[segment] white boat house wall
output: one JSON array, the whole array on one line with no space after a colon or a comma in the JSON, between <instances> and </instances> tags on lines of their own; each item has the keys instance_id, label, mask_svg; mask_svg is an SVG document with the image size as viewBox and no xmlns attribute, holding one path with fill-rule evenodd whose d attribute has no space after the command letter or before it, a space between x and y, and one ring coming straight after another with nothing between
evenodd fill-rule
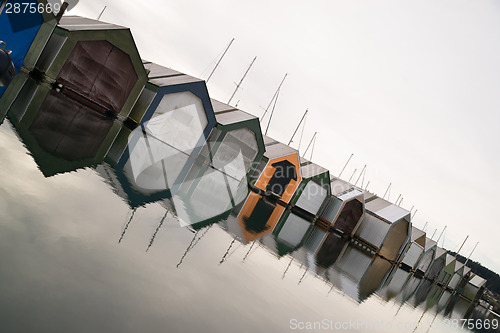
<instances>
[{"instance_id":1,"label":"white boat house wall","mask_svg":"<svg viewBox=\"0 0 500 333\"><path fill-rule=\"evenodd\" d=\"M435 255L435 257L431 265L426 274L426 278L430 279L431 280L436 280L446 265L446 258L447 254L445 250L442 248L438 246L436 246Z\"/></svg>"},{"instance_id":2,"label":"white boat house wall","mask_svg":"<svg viewBox=\"0 0 500 333\"><path fill-rule=\"evenodd\" d=\"M410 212L402 208L372 194L366 193L365 198L365 205L366 213L360 225L355 233L356 238L372 247L380 256L392 261L397 261L402 252L410 241L411 231Z\"/></svg>"},{"instance_id":3,"label":"white boat house wall","mask_svg":"<svg viewBox=\"0 0 500 333\"><path fill-rule=\"evenodd\" d=\"M215 118L205 82L201 80L149 62L144 62L144 66L148 72L148 82L134 106L126 122L133 129L129 135L127 129L123 132L128 135L127 144L123 152L118 149L113 149L113 155L110 159L118 160L116 168L123 171L130 184L138 191L147 195L170 196L172 190L181 184L206 141L210 132L215 125ZM118 142L123 143L123 139L119 138Z\"/></svg>"},{"instance_id":4,"label":"white boat house wall","mask_svg":"<svg viewBox=\"0 0 500 333\"><path fill-rule=\"evenodd\" d=\"M411 271L415 270L416 266L420 259L424 251L426 238L426 233L417 228L412 226L411 240L404 252L401 262L402 264L407 266Z\"/></svg>"},{"instance_id":5,"label":"white boat house wall","mask_svg":"<svg viewBox=\"0 0 500 333\"><path fill-rule=\"evenodd\" d=\"M254 177L250 180L250 185L254 186L254 190L260 192L260 194L253 191L250 193L238 215L238 221L242 230L245 244L273 231L285 210L285 205L288 205L300 184L302 179L301 174L298 151L265 135L264 140L266 151L258 169L262 172L256 172Z\"/></svg>"},{"instance_id":6,"label":"white boat house wall","mask_svg":"<svg viewBox=\"0 0 500 333\"><path fill-rule=\"evenodd\" d=\"M249 194L248 181L257 163L262 157L265 151L264 143L258 118L231 106L212 99L216 122L216 126L211 132L199 155L190 169L179 190L173 198L179 217L196 229L200 228L228 217L232 210L239 211Z\"/></svg>"},{"instance_id":7,"label":"white boat house wall","mask_svg":"<svg viewBox=\"0 0 500 333\"><path fill-rule=\"evenodd\" d=\"M453 275L451 280L449 284L449 288L453 290L455 292L459 294L463 292L464 288L470 277L471 268L457 261L455 269L455 274Z\"/></svg>"},{"instance_id":8,"label":"white boat house wall","mask_svg":"<svg viewBox=\"0 0 500 333\"><path fill-rule=\"evenodd\" d=\"M300 165L302 180L298 189L290 202L292 208L284 212L283 216L275 229L274 233L279 255L281 256L293 251L302 245L313 228L318 215L330 193L329 171L322 167L305 159L301 158L301 164Z\"/></svg>"},{"instance_id":9,"label":"white boat house wall","mask_svg":"<svg viewBox=\"0 0 500 333\"><path fill-rule=\"evenodd\" d=\"M331 234L336 233L346 238L350 236L355 232L364 216L364 192L349 183L337 178L331 178L330 183L330 188L331 194L327 197L313 228L306 242L306 247L309 252L316 257L321 264L327 267L335 261L325 255L330 249L335 249L338 243L337 237Z\"/></svg>"},{"instance_id":10,"label":"white boat house wall","mask_svg":"<svg viewBox=\"0 0 500 333\"><path fill-rule=\"evenodd\" d=\"M445 259L445 264L443 268L438 276L436 280L439 284L445 288L451 287L449 285L450 281L451 283L452 278L457 270L457 264L463 265L459 263L458 262L455 257L447 253L446 252Z\"/></svg>"},{"instance_id":11,"label":"white boat house wall","mask_svg":"<svg viewBox=\"0 0 500 333\"><path fill-rule=\"evenodd\" d=\"M123 27L79 17L70 16L63 17L55 29L36 64L39 75L36 80L30 76L11 105L9 116L28 147L34 146L33 151L43 151L63 161L77 162L84 166L99 163L107 153L121 127L116 120L126 118L146 81L146 73L129 29Z\"/></svg>"},{"instance_id":12,"label":"white boat house wall","mask_svg":"<svg viewBox=\"0 0 500 333\"><path fill-rule=\"evenodd\" d=\"M335 231L340 233L348 237L352 236L358 227L365 214L364 207L364 191L338 178L331 178L331 195L320 215L320 220L331 225Z\"/></svg>"},{"instance_id":13,"label":"white boat house wall","mask_svg":"<svg viewBox=\"0 0 500 333\"><path fill-rule=\"evenodd\" d=\"M463 278L464 276L464 265L457 260L456 259L455 265L454 272L448 284L448 288L452 290L456 290L456 289Z\"/></svg>"},{"instance_id":14,"label":"white boat house wall","mask_svg":"<svg viewBox=\"0 0 500 333\"><path fill-rule=\"evenodd\" d=\"M422 275L426 275L434 259L437 245L436 242L431 239L427 237L426 236L424 251L416 267L417 272Z\"/></svg>"},{"instance_id":15,"label":"white boat house wall","mask_svg":"<svg viewBox=\"0 0 500 333\"><path fill-rule=\"evenodd\" d=\"M472 275L470 279L465 286L465 287L462 293L462 296L471 301L476 302L480 299L486 287L486 280L477 275L473 274Z\"/></svg>"}]
</instances>

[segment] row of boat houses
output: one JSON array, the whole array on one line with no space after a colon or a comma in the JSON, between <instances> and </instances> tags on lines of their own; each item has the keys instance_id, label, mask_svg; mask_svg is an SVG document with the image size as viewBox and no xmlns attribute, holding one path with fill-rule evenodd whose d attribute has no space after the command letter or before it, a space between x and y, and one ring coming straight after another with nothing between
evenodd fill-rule
<instances>
[{"instance_id":1,"label":"row of boat houses","mask_svg":"<svg viewBox=\"0 0 500 333\"><path fill-rule=\"evenodd\" d=\"M485 289L485 281L448 253L422 231L412 225L410 211L330 174L328 170L300 156L298 150L262 134L259 119L251 114L210 98L205 81L142 59L128 28L77 16L57 16L45 13L39 17L29 31L12 29L1 37L10 51L11 59L16 59L15 73L0 90L0 121L7 115L46 177L88 166L94 166L116 193L124 198L132 209L158 201L175 212L184 225L197 230L217 222L243 244L259 241L279 257L288 256L304 264L317 274L329 279L335 276L330 267L341 270L353 278L343 284L355 282L358 287L369 290L400 281L389 273L394 265L476 303ZM1 14L0 25L7 29L18 17ZM403 284L412 283L407 276Z\"/></svg>"}]
</instances>

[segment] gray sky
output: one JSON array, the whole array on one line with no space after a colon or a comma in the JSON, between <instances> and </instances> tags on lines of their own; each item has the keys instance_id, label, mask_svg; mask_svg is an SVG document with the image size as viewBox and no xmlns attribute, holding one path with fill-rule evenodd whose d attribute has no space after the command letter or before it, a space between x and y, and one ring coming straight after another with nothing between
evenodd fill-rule
<instances>
[{"instance_id":1,"label":"gray sky","mask_svg":"<svg viewBox=\"0 0 500 333\"><path fill-rule=\"evenodd\" d=\"M392 181L391 200L402 194L404 208L416 207L415 226L422 228L427 220L429 234L448 225L444 243L446 248L457 250L466 235L470 236L461 253L467 256L477 241L481 243L472 258L499 272L496 241L500 229L495 207L500 198L498 193L500 160L500 101L497 96L500 89L500 4L496 1L281 1L196 1L110 1L85 0L69 13L96 18L106 4L102 20L130 27L142 57L188 74L206 79L215 62L231 39L237 38L208 86L211 97L226 102L254 56L259 57L233 102L240 101L238 107L260 117L284 74L290 73L281 91L275 114L268 135L287 143L305 110L309 109L301 150L306 146L315 131L319 132L313 159L337 176L350 154L355 154L342 177L348 179L356 167L359 173L364 164L368 165L365 182L370 181L369 190L382 195Z\"/></svg>"}]
</instances>

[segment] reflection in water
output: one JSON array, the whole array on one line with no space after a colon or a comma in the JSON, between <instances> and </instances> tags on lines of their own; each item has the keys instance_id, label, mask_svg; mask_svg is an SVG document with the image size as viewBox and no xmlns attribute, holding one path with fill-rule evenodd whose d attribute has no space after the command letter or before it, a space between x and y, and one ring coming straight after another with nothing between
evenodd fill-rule
<instances>
[{"instance_id":1,"label":"reflection in water","mask_svg":"<svg viewBox=\"0 0 500 333\"><path fill-rule=\"evenodd\" d=\"M326 232L318 246L313 246L314 229L320 231L310 222L301 218L293 213L289 214L279 222L280 229L275 233L267 234L253 241L242 252L240 247L244 246L245 240L242 236L242 229L238 222L238 209L235 209L229 216L218 223L221 228L231 234L225 249L221 249L219 260L225 265L234 256L239 253L239 260L247 261L252 260L255 250L264 250L276 255L276 258L287 257L279 279L288 280L291 276L295 276L295 282L302 286L308 280L307 276L312 275L328 284L328 291L337 290L356 302L364 303L375 294L386 301L394 299L402 306L406 304L420 308L422 312L421 320L425 320L424 313L430 312L434 321L441 316L448 318L457 318L473 312L470 302L456 295L452 297L450 292L444 290L427 279L422 280L411 273L398 268L388 261L376 255L360 242L348 238L332 229ZM196 250L200 243L211 241L206 238L214 223L197 229L195 224L191 225L193 232L190 237L185 239L183 249L172 264L180 268L185 267L188 254ZM162 215L157 217L155 225L143 240L143 249L150 252L156 245L160 231L168 222L169 211L176 212L170 199L165 198L160 200L163 211ZM143 206L148 209L149 205L133 205L128 194L121 187L121 192L116 191L116 187L110 187L114 192L122 197L129 207L130 211L121 234L115 234L122 245L126 233L134 233L134 223L142 223L138 209ZM111 184L110 179L116 178L117 170L108 164L101 164L97 168L105 181ZM296 235L295 240L291 235Z\"/></svg>"}]
</instances>

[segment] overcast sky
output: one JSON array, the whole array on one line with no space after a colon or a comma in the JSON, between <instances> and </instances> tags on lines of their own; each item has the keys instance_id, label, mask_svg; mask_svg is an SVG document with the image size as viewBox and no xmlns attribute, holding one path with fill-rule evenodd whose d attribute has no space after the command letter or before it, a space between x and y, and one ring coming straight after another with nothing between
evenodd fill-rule
<instances>
[{"instance_id":1,"label":"overcast sky","mask_svg":"<svg viewBox=\"0 0 500 333\"><path fill-rule=\"evenodd\" d=\"M444 247L456 251L466 236L470 236L461 253L467 256L478 241L479 245L472 259L500 272L497 243L500 227L498 221L500 150L500 43L500 3L496 1L369 1L281 1L190 0L176 1L84 0L69 13L96 18L106 4L101 20L131 27L141 57L206 80L217 59L234 36L235 41L208 85L211 97L226 102L254 56L258 58L232 103L239 101L238 107L260 117L285 73L289 74L281 90L274 117L268 135L287 143L306 108L310 108L300 151L305 148L315 131L319 132L312 160L328 169L337 176L352 152L353 158L341 178L348 179L356 169L355 181L364 165L368 165L364 183L371 181L368 189L382 196L391 182L390 200L394 202L400 193L403 197L402 207L418 209L413 224L421 229L428 220L427 232L431 235L437 229L435 240L445 225Z\"/></svg>"}]
</instances>

